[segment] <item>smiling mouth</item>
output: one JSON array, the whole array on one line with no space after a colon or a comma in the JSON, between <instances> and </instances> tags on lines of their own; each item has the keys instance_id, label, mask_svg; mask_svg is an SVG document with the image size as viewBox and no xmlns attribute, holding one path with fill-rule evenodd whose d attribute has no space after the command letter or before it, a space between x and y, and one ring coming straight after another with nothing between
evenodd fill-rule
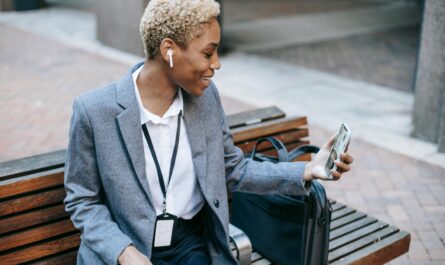
<instances>
[{"instance_id":1,"label":"smiling mouth","mask_svg":"<svg viewBox=\"0 0 445 265\"><path fill-rule=\"evenodd\" d=\"M201 79L205 81L210 81L212 77L213 76L201 76Z\"/></svg>"}]
</instances>

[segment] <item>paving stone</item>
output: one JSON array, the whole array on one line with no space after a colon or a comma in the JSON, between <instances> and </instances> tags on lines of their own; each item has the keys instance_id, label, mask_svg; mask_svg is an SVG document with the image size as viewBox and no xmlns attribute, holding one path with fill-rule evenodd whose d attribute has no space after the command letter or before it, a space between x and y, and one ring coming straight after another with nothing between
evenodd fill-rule
<instances>
[{"instance_id":1,"label":"paving stone","mask_svg":"<svg viewBox=\"0 0 445 265\"><path fill-rule=\"evenodd\" d=\"M445 216L445 206L425 206L424 208L426 213L431 214L436 214L440 215Z\"/></svg>"},{"instance_id":2,"label":"paving stone","mask_svg":"<svg viewBox=\"0 0 445 265\"><path fill-rule=\"evenodd\" d=\"M439 237L441 238L442 243L444 243L445 245L445 222L443 220L439 220L437 221L433 221L432 224Z\"/></svg>"},{"instance_id":3,"label":"paving stone","mask_svg":"<svg viewBox=\"0 0 445 265\"><path fill-rule=\"evenodd\" d=\"M445 248L430 248L432 249L428 249L429 254L432 260L440 260L445 261Z\"/></svg>"},{"instance_id":4,"label":"paving stone","mask_svg":"<svg viewBox=\"0 0 445 265\"><path fill-rule=\"evenodd\" d=\"M372 185L365 185L360 187L361 193L366 199L366 201L371 201L374 199L380 198L382 196L378 188L374 184Z\"/></svg>"},{"instance_id":5,"label":"paving stone","mask_svg":"<svg viewBox=\"0 0 445 265\"><path fill-rule=\"evenodd\" d=\"M346 197L348 201L348 204L353 205L364 205L365 203L365 201L361 193L362 192L356 191L351 191L346 194Z\"/></svg>"},{"instance_id":6,"label":"paving stone","mask_svg":"<svg viewBox=\"0 0 445 265\"><path fill-rule=\"evenodd\" d=\"M391 217L395 222L402 221L407 221L410 219L403 206L397 205L388 205L386 208L388 212Z\"/></svg>"},{"instance_id":7,"label":"paving stone","mask_svg":"<svg viewBox=\"0 0 445 265\"><path fill-rule=\"evenodd\" d=\"M431 261L427 261L423 259L419 259L421 260L410 260L410 263L413 265L432 265L435 264ZM443 265L442 263L441 265Z\"/></svg>"},{"instance_id":8,"label":"paving stone","mask_svg":"<svg viewBox=\"0 0 445 265\"><path fill-rule=\"evenodd\" d=\"M388 191L382 191L382 194L383 198L391 199L395 199L394 198L402 200L408 198L412 195L411 193L407 191L395 190L390 190Z\"/></svg>"},{"instance_id":9,"label":"paving stone","mask_svg":"<svg viewBox=\"0 0 445 265\"><path fill-rule=\"evenodd\" d=\"M419 262L419 261L423 262L426 261L430 261L430 257L423 244L421 241L416 241L412 240L410 246L410 251L408 254L410 261L414 264L420 264L418 263L413 263L415 262Z\"/></svg>"},{"instance_id":10,"label":"paving stone","mask_svg":"<svg viewBox=\"0 0 445 265\"><path fill-rule=\"evenodd\" d=\"M428 249L440 249L444 248L443 242L442 241L434 230L421 230L417 232L422 241L424 246Z\"/></svg>"},{"instance_id":11,"label":"paving stone","mask_svg":"<svg viewBox=\"0 0 445 265\"><path fill-rule=\"evenodd\" d=\"M393 190L394 188L394 186L391 181L386 178L382 178L376 182L376 184L381 191L386 191Z\"/></svg>"},{"instance_id":12,"label":"paving stone","mask_svg":"<svg viewBox=\"0 0 445 265\"><path fill-rule=\"evenodd\" d=\"M417 192L416 195L420 202L423 206L435 206L439 205L438 201L437 201L432 193L428 192Z\"/></svg>"},{"instance_id":13,"label":"paving stone","mask_svg":"<svg viewBox=\"0 0 445 265\"><path fill-rule=\"evenodd\" d=\"M404 254L406 255L403 255L388 263L390 265L407 265L411 264L408 257L408 254Z\"/></svg>"}]
</instances>

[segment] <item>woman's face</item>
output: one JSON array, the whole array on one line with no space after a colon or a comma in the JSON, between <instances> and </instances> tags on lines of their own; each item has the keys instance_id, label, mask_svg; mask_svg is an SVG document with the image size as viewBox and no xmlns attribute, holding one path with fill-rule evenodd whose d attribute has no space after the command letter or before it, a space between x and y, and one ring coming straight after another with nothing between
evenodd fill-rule
<instances>
[{"instance_id":1,"label":"woman's face","mask_svg":"<svg viewBox=\"0 0 445 265\"><path fill-rule=\"evenodd\" d=\"M176 49L173 54L174 67L172 69L172 77L177 85L181 87L194 96L201 96L206 88L210 85L210 80L213 76L216 70L220 68L219 58L217 53L217 49L220 42L220 26L216 19L213 19L204 25L203 32L201 36L194 39L189 43L187 49Z\"/></svg>"}]
</instances>

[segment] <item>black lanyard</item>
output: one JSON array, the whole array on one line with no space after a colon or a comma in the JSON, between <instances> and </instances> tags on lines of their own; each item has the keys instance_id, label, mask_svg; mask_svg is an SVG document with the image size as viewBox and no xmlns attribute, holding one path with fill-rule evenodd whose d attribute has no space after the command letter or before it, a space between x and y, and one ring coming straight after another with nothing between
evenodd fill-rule
<instances>
[{"instance_id":1,"label":"black lanyard","mask_svg":"<svg viewBox=\"0 0 445 265\"><path fill-rule=\"evenodd\" d=\"M143 132L147 142L154 161L156 168L158 176L159 181L164 198L163 203L163 214L166 215L166 194L167 192L163 177L163 175L157 158L148 130L146 124L143 124L142 127ZM174 148L171 160L168 180L167 184L167 188L168 187L170 180L174 167L177 154L179 140L180 132L180 128L182 112L181 110L178 115L177 128Z\"/></svg>"}]
</instances>

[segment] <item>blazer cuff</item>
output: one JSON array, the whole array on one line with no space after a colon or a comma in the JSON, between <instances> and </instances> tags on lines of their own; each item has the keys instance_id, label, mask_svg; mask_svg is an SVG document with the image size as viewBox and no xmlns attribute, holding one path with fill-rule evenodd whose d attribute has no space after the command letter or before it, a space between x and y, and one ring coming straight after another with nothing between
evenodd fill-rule
<instances>
[{"instance_id":1,"label":"blazer cuff","mask_svg":"<svg viewBox=\"0 0 445 265\"><path fill-rule=\"evenodd\" d=\"M130 238L126 237L121 238L113 240L114 241L110 246L110 247L106 256L106 263L109 264L119 265L118 259L121 254L122 254L126 247L133 244L133 243Z\"/></svg>"},{"instance_id":2,"label":"blazer cuff","mask_svg":"<svg viewBox=\"0 0 445 265\"><path fill-rule=\"evenodd\" d=\"M312 181L304 181L303 177L304 175L305 167L307 163L305 162L282 162L288 169L291 173L291 185L289 185L289 189L286 193L290 195L309 195L310 192L312 187Z\"/></svg>"}]
</instances>

